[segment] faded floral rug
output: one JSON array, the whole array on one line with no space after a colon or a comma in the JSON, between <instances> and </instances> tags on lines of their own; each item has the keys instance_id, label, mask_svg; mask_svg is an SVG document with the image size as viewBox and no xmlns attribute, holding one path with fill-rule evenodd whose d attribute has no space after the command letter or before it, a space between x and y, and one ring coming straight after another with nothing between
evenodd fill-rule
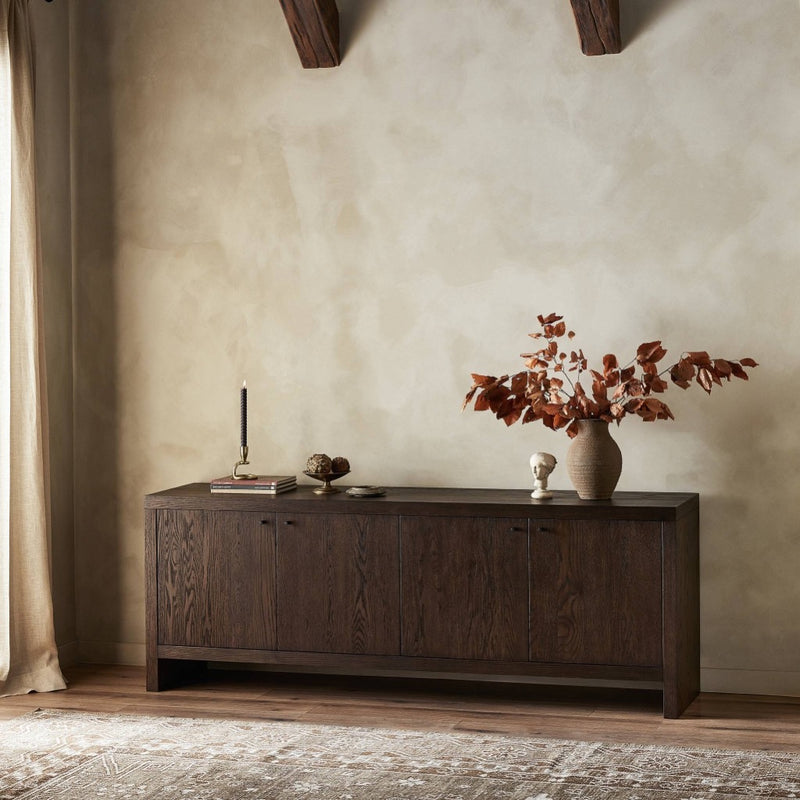
<instances>
[{"instance_id":1,"label":"faded floral rug","mask_svg":"<svg viewBox=\"0 0 800 800\"><path fill-rule=\"evenodd\" d=\"M372 729L308 724L125 716L40 710L0 724L0 797L76 800L146 798L165 800L409 800L561 800L607 798L623 800L723 800L750 798L800 798L800 755L775 752L751 752L579 742L482 734Z\"/></svg>"}]
</instances>

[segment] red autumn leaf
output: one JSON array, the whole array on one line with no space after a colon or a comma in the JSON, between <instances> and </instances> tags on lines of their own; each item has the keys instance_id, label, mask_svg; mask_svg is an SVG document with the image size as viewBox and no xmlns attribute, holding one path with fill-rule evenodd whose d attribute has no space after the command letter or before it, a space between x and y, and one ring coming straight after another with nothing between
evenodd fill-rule
<instances>
[{"instance_id":1,"label":"red autumn leaf","mask_svg":"<svg viewBox=\"0 0 800 800\"><path fill-rule=\"evenodd\" d=\"M592 393L595 400L599 402L602 400L607 400L607 388L603 382L599 380L594 380L592 386Z\"/></svg>"},{"instance_id":2,"label":"red autumn leaf","mask_svg":"<svg viewBox=\"0 0 800 800\"><path fill-rule=\"evenodd\" d=\"M528 379L529 373L525 372L520 372L512 376L511 381L511 392L514 394L523 394L527 391L528 385Z\"/></svg>"},{"instance_id":3,"label":"red autumn leaf","mask_svg":"<svg viewBox=\"0 0 800 800\"><path fill-rule=\"evenodd\" d=\"M697 367L704 366L706 367L710 365L711 361L709 354L705 351L693 351L685 353L685 357Z\"/></svg>"},{"instance_id":4,"label":"red autumn leaf","mask_svg":"<svg viewBox=\"0 0 800 800\"><path fill-rule=\"evenodd\" d=\"M732 371L730 363L724 359L720 358L718 359L714 359L713 364L715 370L718 375L722 377L729 377Z\"/></svg>"},{"instance_id":5,"label":"red autumn leaf","mask_svg":"<svg viewBox=\"0 0 800 800\"><path fill-rule=\"evenodd\" d=\"M462 411L466 409L470 402L473 398L479 387L474 385L467 394L463 403L462 407Z\"/></svg>"},{"instance_id":6,"label":"red autumn leaf","mask_svg":"<svg viewBox=\"0 0 800 800\"><path fill-rule=\"evenodd\" d=\"M516 403L513 399L509 398L502 403L498 409L496 415L498 419L502 419L508 427L513 424L518 420L522 413L522 406Z\"/></svg>"},{"instance_id":7,"label":"red autumn leaf","mask_svg":"<svg viewBox=\"0 0 800 800\"><path fill-rule=\"evenodd\" d=\"M575 336L576 335L575 332L570 330L571 331L568 331L567 335L569 339L573 339Z\"/></svg>"},{"instance_id":8,"label":"red autumn leaf","mask_svg":"<svg viewBox=\"0 0 800 800\"><path fill-rule=\"evenodd\" d=\"M597 404L593 403L587 396L581 396L579 399L579 407L582 413L583 418L587 418L597 411Z\"/></svg>"},{"instance_id":9,"label":"red autumn leaf","mask_svg":"<svg viewBox=\"0 0 800 800\"><path fill-rule=\"evenodd\" d=\"M566 432L569 438L573 438L578 435L580 424L578 420L576 419L567 427Z\"/></svg>"},{"instance_id":10,"label":"red autumn leaf","mask_svg":"<svg viewBox=\"0 0 800 800\"><path fill-rule=\"evenodd\" d=\"M640 364L651 363L656 363L663 358L667 351L661 345L661 340L642 344L638 347L636 359Z\"/></svg>"},{"instance_id":11,"label":"red autumn leaf","mask_svg":"<svg viewBox=\"0 0 800 800\"><path fill-rule=\"evenodd\" d=\"M677 385L685 389L689 388L690 382L694 377L695 373L695 368L691 361L686 358L681 358L670 370L670 376L672 381Z\"/></svg>"},{"instance_id":12,"label":"red autumn leaf","mask_svg":"<svg viewBox=\"0 0 800 800\"><path fill-rule=\"evenodd\" d=\"M708 393L710 394L713 383L713 379L709 370L704 367L699 367L696 379L697 383Z\"/></svg>"},{"instance_id":13,"label":"red autumn leaf","mask_svg":"<svg viewBox=\"0 0 800 800\"><path fill-rule=\"evenodd\" d=\"M626 386L628 395L632 397L638 397L644 395L644 388L641 382L637 379L632 379L627 382Z\"/></svg>"},{"instance_id":14,"label":"red autumn leaf","mask_svg":"<svg viewBox=\"0 0 800 800\"><path fill-rule=\"evenodd\" d=\"M477 411L482 411L489 410L490 407L488 397L488 391L484 391L475 399L474 408Z\"/></svg>"},{"instance_id":15,"label":"red autumn leaf","mask_svg":"<svg viewBox=\"0 0 800 800\"><path fill-rule=\"evenodd\" d=\"M735 377L745 380L749 380L749 377L742 367L738 362L730 362L732 373Z\"/></svg>"},{"instance_id":16,"label":"red autumn leaf","mask_svg":"<svg viewBox=\"0 0 800 800\"><path fill-rule=\"evenodd\" d=\"M565 335L566 331L566 324L562 321L557 323L554 327L554 335L557 337L561 337Z\"/></svg>"},{"instance_id":17,"label":"red autumn leaf","mask_svg":"<svg viewBox=\"0 0 800 800\"><path fill-rule=\"evenodd\" d=\"M747 357L739 360L739 362L742 366L749 367L753 368L758 366L758 363L751 358Z\"/></svg>"},{"instance_id":18,"label":"red autumn leaf","mask_svg":"<svg viewBox=\"0 0 800 800\"><path fill-rule=\"evenodd\" d=\"M550 324L557 322L564 318L554 313L552 313L544 317L540 314L537 318L541 325Z\"/></svg>"},{"instance_id":19,"label":"red autumn leaf","mask_svg":"<svg viewBox=\"0 0 800 800\"><path fill-rule=\"evenodd\" d=\"M476 387L485 387L495 383L498 379L494 376L490 376L477 374L472 374L471 376Z\"/></svg>"},{"instance_id":20,"label":"red autumn leaf","mask_svg":"<svg viewBox=\"0 0 800 800\"><path fill-rule=\"evenodd\" d=\"M669 385L668 383L658 376L654 376L648 384L651 390L658 393L663 393L668 389Z\"/></svg>"},{"instance_id":21,"label":"red autumn leaf","mask_svg":"<svg viewBox=\"0 0 800 800\"><path fill-rule=\"evenodd\" d=\"M510 393L509 388L503 385L499 385L495 387L487 390L487 394L491 410L496 413L500 408L503 402L509 397Z\"/></svg>"},{"instance_id":22,"label":"red autumn leaf","mask_svg":"<svg viewBox=\"0 0 800 800\"><path fill-rule=\"evenodd\" d=\"M534 409L529 407L526 411L522 420L522 424L526 424L534 421L539 418Z\"/></svg>"},{"instance_id":23,"label":"red autumn leaf","mask_svg":"<svg viewBox=\"0 0 800 800\"><path fill-rule=\"evenodd\" d=\"M607 354L603 356L603 367L605 376L608 376L609 373L618 368L618 364L616 356L613 354Z\"/></svg>"}]
</instances>

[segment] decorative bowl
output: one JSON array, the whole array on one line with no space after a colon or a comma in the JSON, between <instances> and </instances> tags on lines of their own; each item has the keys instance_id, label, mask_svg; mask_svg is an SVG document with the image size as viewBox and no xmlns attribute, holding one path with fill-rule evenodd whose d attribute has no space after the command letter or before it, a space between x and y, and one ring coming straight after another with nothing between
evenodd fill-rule
<instances>
[{"instance_id":1,"label":"decorative bowl","mask_svg":"<svg viewBox=\"0 0 800 800\"><path fill-rule=\"evenodd\" d=\"M349 471L334 473L333 472L319 473L304 471L304 474L309 477L323 482L323 486L313 489L313 492L317 494L328 494L337 493L341 490L331 486L331 482L340 478L349 473Z\"/></svg>"}]
</instances>

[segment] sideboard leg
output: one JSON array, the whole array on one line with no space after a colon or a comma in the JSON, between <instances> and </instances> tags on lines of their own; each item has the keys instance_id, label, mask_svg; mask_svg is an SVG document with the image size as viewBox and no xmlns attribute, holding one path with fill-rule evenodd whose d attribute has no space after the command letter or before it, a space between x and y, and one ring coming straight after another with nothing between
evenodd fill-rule
<instances>
[{"instance_id":1,"label":"sideboard leg","mask_svg":"<svg viewBox=\"0 0 800 800\"><path fill-rule=\"evenodd\" d=\"M689 689L675 685L668 687L665 683L663 698L663 715L665 719L678 719L698 695L698 691Z\"/></svg>"},{"instance_id":2,"label":"sideboard leg","mask_svg":"<svg viewBox=\"0 0 800 800\"><path fill-rule=\"evenodd\" d=\"M699 522L697 510L673 523L664 523L662 544L663 560L663 652L664 718L679 718L700 692L699 550L698 533Z\"/></svg>"}]
</instances>

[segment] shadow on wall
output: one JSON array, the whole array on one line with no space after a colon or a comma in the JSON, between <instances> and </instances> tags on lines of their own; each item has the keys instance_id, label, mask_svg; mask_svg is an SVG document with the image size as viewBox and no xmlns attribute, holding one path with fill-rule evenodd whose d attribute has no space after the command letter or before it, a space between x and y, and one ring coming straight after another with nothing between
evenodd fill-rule
<instances>
[{"instance_id":1,"label":"shadow on wall","mask_svg":"<svg viewBox=\"0 0 800 800\"><path fill-rule=\"evenodd\" d=\"M634 40L654 24L674 7L689 2L689 0L620 0L620 19L623 47ZM343 58L350 46L367 27L370 19L386 0L337 0L340 17L340 47Z\"/></svg>"},{"instance_id":2,"label":"shadow on wall","mask_svg":"<svg viewBox=\"0 0 800 800\"><path fill-rule=\"evenodd\" d=\"M77 626L81 657L94 660L101 655L92 651L93 643L117 641L122 616L121 567L122 557L119 502L118 441L116 286L115 178L111 113L112 103L111 71L107 65L111 33L102 4L93 3L77 6L78 26L92 43L78 54L79 120L75 141L77 170L74 287L75 371L75 521Z\"/></svg>"},{"instance_id":3,"label":"shadow on wall","mask_svg":"<svg viewBox=\"0 0 800 800\"><path fill-rule=\"evenodd\" d=\"M703 610L703 666L786 671L798 669L796 649L791 643L791 631L798 628L791 608L797 608L796 568L800 556L794 481L800 470L800 458L791 433L782 434L783 419L763 413L763 396L758 389L770 378L770 396L791 397L796 383L794 377L762 374L763 366L752 374L751 385L727 385L720 391L739 390L741 397L736 404L737 423L728 415L709 414L699 438L716 472L712 480L722 491L701 496L701 606ZM740 663L730 663L736 657Z\"/></svg>"},{"instance_id":4,"label":"shadow on wall","mask_svg":"<svg viewBox=\"0 0 800 800\"><path fill-rule=\"evenodd\" d=\"M346 56L348 50L351 44L366 28L370 19L386 0L337 0L340 18L340 50L342 57Z\"/></svg>"},{"instance_id":5,"label":"shadow on wall","mask_svg":"<svg viewBox=\"0 0 800 800\"><path fill-rule=\"evenodd\" d=\"M636 39L638 35L643 33L674 7L689 2L689 0L620 0L620 21L622 42L623 48Z\"/></svg>"}]
</instances>

